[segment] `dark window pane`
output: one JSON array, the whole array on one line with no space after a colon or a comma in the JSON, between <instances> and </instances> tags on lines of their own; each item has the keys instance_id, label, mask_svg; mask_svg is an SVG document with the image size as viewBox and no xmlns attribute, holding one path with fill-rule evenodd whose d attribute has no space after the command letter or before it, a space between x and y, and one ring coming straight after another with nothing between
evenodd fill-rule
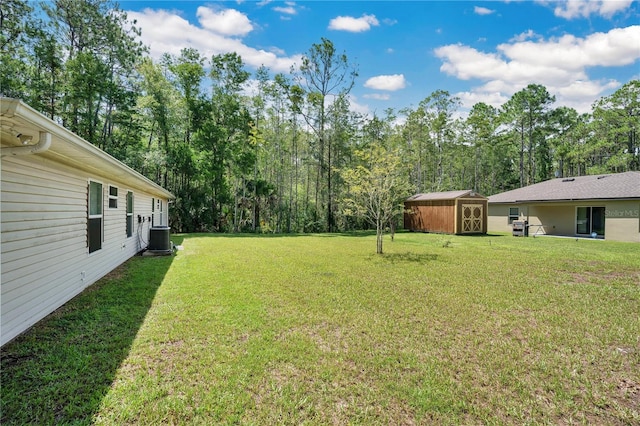
<instances>
[{"instance_id":1,"label":"dark window pane","mask_svg":"<svg viewBox=\"0 0 640 426\"><path fill-rule=\"evenodd\" d=\"M88 219L88 226L89 248L89 254L97 250L101 249L102 235L102 218L95 218L91 219Z\"/></svg>"}]
</instances>

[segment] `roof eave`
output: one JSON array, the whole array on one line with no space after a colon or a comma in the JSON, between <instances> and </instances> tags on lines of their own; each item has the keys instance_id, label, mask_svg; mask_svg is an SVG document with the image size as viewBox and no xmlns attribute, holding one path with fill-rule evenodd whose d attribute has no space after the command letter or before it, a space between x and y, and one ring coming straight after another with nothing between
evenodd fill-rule
<instances>
[{"instance_id":1,"label":"roof eave","mask_svg":"<svg viewBox=\"0 0 640 426\"><path fill-rule=\"evenodd\" d=\"M135 178L141 188L155 194L163 196L169 199L175 199L174 195L170 192L133 169L80 137L42 114L20 100L11 98L0 98L0 116L13 119L18 118L26 122L29 127L50 133L56 137L56 143L52 144L49 152L54 154L82 170L94 172L98 170L104 173L103 166L115 171L122 175ZM74 152L82 154L83 161L71 157L56 149L58 143L69 146Z\"/></svg>"},{"instance_id":2,"label":"roof eave","mask_svg":"<svg viewBox=\"0 0 640 426\"><path fill-rule=\"evenodd\" d=\"M536 203L548 203L571 202L580 202L603 201L633 201L640 200L640 196L636 197L622 197L600 198L576 198L570 199L538 200L521 200L499 201L493 201L489 199L489 204L513 204Z\"/></svg>"}]
</instances>

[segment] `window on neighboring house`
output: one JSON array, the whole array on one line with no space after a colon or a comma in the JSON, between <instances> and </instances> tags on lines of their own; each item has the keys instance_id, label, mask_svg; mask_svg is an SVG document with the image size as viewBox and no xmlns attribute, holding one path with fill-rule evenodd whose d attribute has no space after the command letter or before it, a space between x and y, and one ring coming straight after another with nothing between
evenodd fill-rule
<instances>
[{"instance_id":1,"label":"window on neighboring house","mask_svg":"<svg viewBox=\"0 0 640 426\"><path fill-rule=\"evenodd\" d=\"M113 186L109 186L109 207L110 209L114 209L118 208L118 188Z\"/></svg>"},{"instance_id":2,"label":"window on neighboring house","mask_svg":"<svg viewBox=\"0 0 640 426\"><path fill-rule=\"evenodd\" d=\"M517 207L511 207L510 209L509 207L509 212L508 223L511 224L519 219L519 208Z\"/></svg>"},{"instance_id":3,"label":"window on neighboring house","mask_svg":"<svg viewBox=\"0 0 640 426\"><path fill-rule=\"evenodd\" d=\"M90 181L88 187L88 211L87 234L87 243L90 253L100 250L102 245L103 223L103 191L101 183Z\"/></svg>"},{"instance_id":4,"label":"window on neighboring house","mask_svg":"<svg viewBox=\"0 0 640 426\"><path fill-rule=\"evenodd\" d=\"M133 212L133 205L134 201L133 192L129 191L128 190L126 200L126 233L127 237L131 237L133 234L134 221Z\"/></svg>"}]
</instances>

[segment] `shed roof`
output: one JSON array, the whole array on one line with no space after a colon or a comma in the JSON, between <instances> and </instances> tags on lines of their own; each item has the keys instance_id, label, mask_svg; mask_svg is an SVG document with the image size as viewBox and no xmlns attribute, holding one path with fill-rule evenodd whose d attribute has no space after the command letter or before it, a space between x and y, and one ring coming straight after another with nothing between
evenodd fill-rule
<instances>
[{"instance_id":1,"label":"shed roof","mask_svg":"<svg viewBox=\"0 0 640 426\"><path fill-rule=\"evenodd\" d=\"M407 199L406 201L434 200L448 200L465 197L466 196L478 196L480 195L471 190L460 190L456 191L449 191L441 192L423 193L417 194Z\"/></svg>"},{"instance_id":2,"label":"shed roof","mask_svg":"<svg viewBox=\"0 0 640 426\"><path fill-rule=\"evenodd\" d=\"M38 139L38 131L43 131L51 134L51 144L49 149L39 155L63 164L93 173L97 176L109 176L114 179L126 182L132 186L166 198L173 199L174 195L154 182L72 132L37 111L19 99L0 97L0 117L3 143L11 143L15 146L20 146L20 140L15 137L9 137L10 134L24 134Z\"/></svg>"},{"instance_id":3,"label":"shed roof","mask_svg":"<svg viewBox=\"0 0 640 426\"><path fill-rule=\"evenodd\" d=\"M617 174L606 174L554 179L542 182L521 188L493 195L488 197L489 203L507 203L530 202L561 201L604 199L640 199L640 172L631 171Z\"/></svg>"}]
</instances>

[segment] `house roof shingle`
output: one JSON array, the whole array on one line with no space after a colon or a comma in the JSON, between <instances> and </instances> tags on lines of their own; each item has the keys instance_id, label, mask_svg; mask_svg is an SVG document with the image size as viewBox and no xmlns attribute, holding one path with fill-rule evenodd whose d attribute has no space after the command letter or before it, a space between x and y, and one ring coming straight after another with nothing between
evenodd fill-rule
<instances>
[{"instance_id":1,"label":"house roof shingle","mask_svg":"<svg viewBox=\"0 0 640 426\"><path fill-rule=\"evenodd\" d=\"M489 203L510 203L540 201L560 201L602 199L640 199L640 172L631 171L617 174L607 174L554 179L513 190L493 195L488 197Z\"/></svg>"}]
</instances>

